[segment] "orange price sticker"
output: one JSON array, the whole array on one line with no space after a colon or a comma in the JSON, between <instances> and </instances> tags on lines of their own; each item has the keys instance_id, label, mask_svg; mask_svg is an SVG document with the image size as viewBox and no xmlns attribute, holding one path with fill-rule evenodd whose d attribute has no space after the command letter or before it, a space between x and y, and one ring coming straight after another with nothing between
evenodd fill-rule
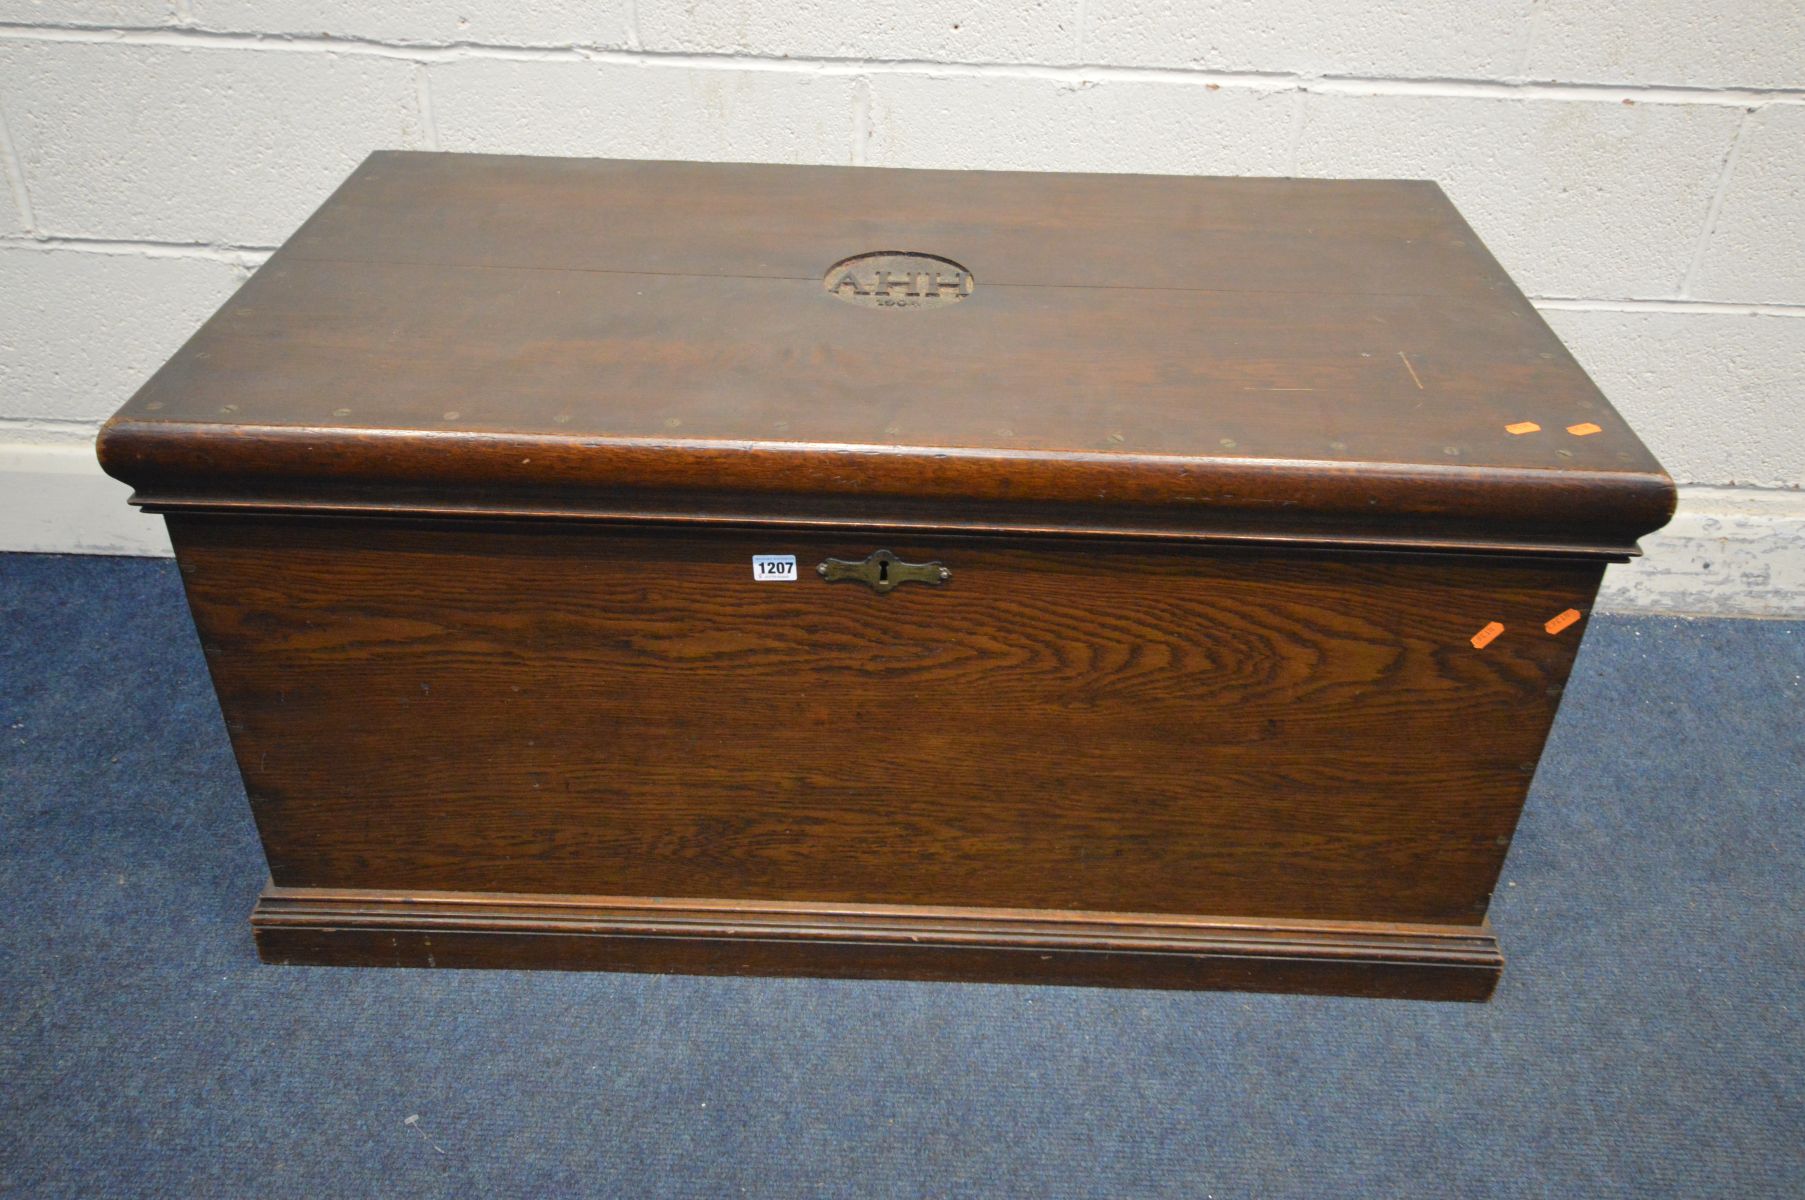
<instances>
[{"instance_id":1,"label":"orange price sticker","mask_svg":"<svg viewBox=\"0 0 1805 1200\"><path fill-rule=\"evenodd\" d=\"M1582 615L1579 610L1569 608L1546 622L1544 628L1548 634L1558 634L1579 621Z\"/></svg>"}]
</instances>

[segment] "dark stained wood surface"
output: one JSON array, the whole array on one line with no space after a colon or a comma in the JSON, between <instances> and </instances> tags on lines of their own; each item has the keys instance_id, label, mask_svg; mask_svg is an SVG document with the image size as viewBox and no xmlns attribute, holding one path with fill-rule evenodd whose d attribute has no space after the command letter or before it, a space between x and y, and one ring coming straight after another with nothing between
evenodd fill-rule
<instances>
[{"instance_id":1,"label":"dark stained wood surface","mask_svg":"<svg viewBox=\"0 0 1805 1200\"><path fill-rule=\"evenodd\" d=\"M989 907L1473 924L1481 920L1582 630L1547 635L1541 624L1567 608L1589 609L1598 564L1373 555L1348 558L954 538L889 546L906 560L946 562L949 586L909 585L887 595L812 578L821 557L862 558L877 546L813 534L636 535L583 528L448 526L186 516L170 520L190 599L277 884L286 887L526 892ZM791 585L752 582L752 553L797 553L805 578ZM1493 620L1508 631L1481 651L1468 639Z\"/></svg>"},{"instance_id":2,"label":"dark stained wood surface","mask_svg":"<svg viewBox=\"0 0 1805 1200\"><path fill-rule=\"evenodd\" d=\"M1563 610L1588 611L1604 565L1671 514L1674 487L1433 184L894 171L383 153L373 156L101 432L99 456L169 527L274 880L253 921L270 961L555 966L1226 987L1483 999L1502 964L1483 916L1584 626L1544 629ZM952 259L976 280L957 304L902 310L845 303L822 283L834 263L878 251ZM815 579L814 563L882 549L951 567L951 583L889 592ZM796 554L800 582L754 583L751 555Z\"/></svg>"},{"instance_id":3,"label":"dark stained wood surface","mask_svg":"<svg viewBox=\"0 0 1805 1200\"><path fill-rule=\"evenodd\" d=\"M626 897L573 897L270 888L265 891L251 920L263 960L283 964L639 970L724 975L802 975L1157 988L1268 990L1377 997L1475 1001L1489 998L1504 965L1489 927L1150 917L1120 914L796 903L692 902Z\"/></svg>"},{"instance_id":4,"label":"dark stained wood surface","mask_svg":"<svg viewBox=\"0 0 1805 1200\"><path fill-rule=\"evenodd\" d=\"M422 513L443 505L666 519L715 508L758 522L838 508L869 527L1151 529L1168 533L1625 554L1672 511L1672 484L1433 184L906 171L382 153L373 157L107 427L103 463L160 508L271 504L314 509L353 501ZM886 248L945 255L973 271L973 296L943 311L867 309L828 296L821 277L840 258ZM1542 430L1518 437L1504 427L1527 419Z\"/></svg>"}]
</instances>

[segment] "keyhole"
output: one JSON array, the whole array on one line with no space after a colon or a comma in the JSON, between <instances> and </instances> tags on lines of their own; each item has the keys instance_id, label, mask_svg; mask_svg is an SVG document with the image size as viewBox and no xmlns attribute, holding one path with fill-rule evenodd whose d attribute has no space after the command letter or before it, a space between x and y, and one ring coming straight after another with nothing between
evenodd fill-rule
<instances>
[{"instance_id":1,"label":"keyhole","mask_svg":"<svg viewBox=\"0 0 1805 1200\"><path fill-rule=\"evenodd\" d=\"M880 582L888 582L888 561L880 561L878 578Z\"/></svg>"}]
</instances>

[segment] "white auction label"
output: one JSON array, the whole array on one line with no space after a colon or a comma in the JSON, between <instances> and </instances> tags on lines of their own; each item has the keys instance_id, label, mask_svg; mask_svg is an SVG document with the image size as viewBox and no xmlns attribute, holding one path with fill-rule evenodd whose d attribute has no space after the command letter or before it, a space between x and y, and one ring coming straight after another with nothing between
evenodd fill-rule
<instances>
[{"instance_id":1,"label":"white auction label","mask_svg":"<svg viewBox=\"0 0 1805 1200\"><path fill-rule=\"evenodd\" d=\"M797 561L795 555L753 555L752 560L753 575L756 580L770 582L792 582L797 580Z\"/></svg>"}]
</instances>

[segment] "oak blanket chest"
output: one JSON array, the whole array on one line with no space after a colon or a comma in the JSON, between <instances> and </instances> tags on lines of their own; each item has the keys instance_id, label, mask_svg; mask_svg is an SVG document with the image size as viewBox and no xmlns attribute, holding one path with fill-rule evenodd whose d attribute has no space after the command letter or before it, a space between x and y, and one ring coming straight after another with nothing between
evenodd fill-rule
<instances>
[{"instance_id":1,"label":"oak blanket chest","mask_svg":"<svg viewBox=\"0 0 1805 1200\"><path fill-rule=\"evenodd\" d=\"M1603 571L1671 515L1673 485L1433 183L917 171L386 153L374 154L104 428L99 456L167 526L271 871L251 924L269 962L587 968L1244 988L1482 1000L1503 964L1485 914Z\"/></svg>"}]
</instances>

